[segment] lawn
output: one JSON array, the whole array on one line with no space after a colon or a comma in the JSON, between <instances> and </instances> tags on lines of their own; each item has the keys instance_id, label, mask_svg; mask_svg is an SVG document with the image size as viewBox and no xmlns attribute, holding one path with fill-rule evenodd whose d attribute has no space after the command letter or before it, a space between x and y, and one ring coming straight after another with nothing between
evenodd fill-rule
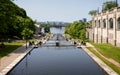
<instances>
[{"instance_id":1,"label":"lawn","mask_svg":"<svg viewBox=\"0 0 120 75\"><path fill-rule=\"evenodd\" d=\"M17 49L19 47L26 43L25 41L15 41L17 42L13 41L15 42L9 42L11 43L5 42L4 41L5 47L6 48L0 48L0 58L5 56ZM31 39L28 41L34 41L35 42L39 39ZM1 41L0 43L1 45Z\"/></svg>"},{"instance_id":2,"label":"lawn","mask_svg":"<svg viewBox=\"0 0 120 75\"><path fill-rule=\"evenodd\" d=\"M110 44L104 44L92 43L100 53L109 58L111 58L115 60L120 63L120 47L116 47Z\"/></svg>"},{"instance_id":3,"label":"lawn","mask_svg":"<svg viewBox=\"0 0 120 75\"><path fill-rule=\"evenodd\" d=\"M87 47L88 49L98 57L105 63L109 66L115 71L119 74L120 74L120 68L118 67L106 60L102 57L95 51L94 51L92 47Z\"/></svg>"},{"instance_id":4,"label":"lawn","mask_svg":"<svg viewBox=\"0 0 120 75\"><path fill-rule=\"evenodd\" d=\"M5 48L1 48L0 51L0 58L4 56L5 56L13 51L24 44L26 42L22 41L18 42L17 40L17 42L13 42L9 43L8 42L4 42L5 46Z\"/></svg>"}]
</instances>

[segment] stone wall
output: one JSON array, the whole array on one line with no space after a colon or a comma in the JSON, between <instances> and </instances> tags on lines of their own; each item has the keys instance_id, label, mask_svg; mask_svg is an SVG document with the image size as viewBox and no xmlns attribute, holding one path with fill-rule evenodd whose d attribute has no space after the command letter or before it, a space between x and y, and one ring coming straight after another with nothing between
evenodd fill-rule
<instances>
[{"instance_id":1,"label":"stone wall","mask_svg":"<svg viewBox=\"0 0 120 75\"><path fill-rule=\"evenodd\" d=\"M93 17L93 21L92 24L93 22L93 26L90 30L90 28L88 28L86 34L89 34L87 37L91 40L97 43L109 43L113 45L118 46L120 47L120 7L116 7L118 8L115 8L111 10L107 11L103 13L100 13Z\"/></svg>"},{"instance_id":2,"label":"stone wall","mask_svg":"<svg viewBox=\"0 0 120 75\"><path fill-rule=\"evenodd\" d=\"M93 39L93 29L92 28L88 28L87 30L86 28L86 37L91 40L93 41L94 37Z\"/></svg>"}]
</instances>

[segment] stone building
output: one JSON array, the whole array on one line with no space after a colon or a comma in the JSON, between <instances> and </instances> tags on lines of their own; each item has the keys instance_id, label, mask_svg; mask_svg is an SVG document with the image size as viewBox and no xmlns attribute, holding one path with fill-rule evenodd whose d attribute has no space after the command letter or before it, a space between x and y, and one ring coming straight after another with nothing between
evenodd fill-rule
<instances>
[{"instance_id":1,"label":"stone building","mask_svg":"<svg viewBox=\"0 0 120 75\"><path fill-rule=\"evenodd\" d=\"M40 32L40 25L39 24L35 24L35 34L41 33Z\"/></svg>"},{"instance_id":2,"label":"stone building","mask_svg":"<svg viewBox=\"0 0 120 75\"><path fill-rule=\"evenodd\" d=\"M93 24L92 22L93 26L92 28L88 28L87 31L87 37L91 40L92 40L97 43L109 43L113 45L118 46L120 47L120 7L117 7L113 9L108 11L104 12L98 14L93 17Z\"/></svg>"}]
</instances>

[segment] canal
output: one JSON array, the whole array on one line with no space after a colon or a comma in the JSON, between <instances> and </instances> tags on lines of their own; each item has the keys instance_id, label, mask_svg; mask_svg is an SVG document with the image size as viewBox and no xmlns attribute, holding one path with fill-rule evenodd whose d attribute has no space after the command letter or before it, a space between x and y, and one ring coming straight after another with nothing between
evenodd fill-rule
<instances>
[{"instance_id":1,"label":"canal","mask_svg":"<svg viewBox=\"0 0 120 75\"><path fill-rule=\"evenodd\" d=\"M51 38L42 46L32 50L17 66L11 70L11 72L7 75L106 75L106 73L91 59L82 49L78 48L71 44L67 41L65 39L60 33L56 33L57 29L56 28L56 32L54 28L53 32L55 32L54 36ZM58 41L60 45L59 47L56 47L56 41ZM58 30L60 31L59 28ZM62 31L61 33L63 33Z\"/></svg>"}]
</instances>

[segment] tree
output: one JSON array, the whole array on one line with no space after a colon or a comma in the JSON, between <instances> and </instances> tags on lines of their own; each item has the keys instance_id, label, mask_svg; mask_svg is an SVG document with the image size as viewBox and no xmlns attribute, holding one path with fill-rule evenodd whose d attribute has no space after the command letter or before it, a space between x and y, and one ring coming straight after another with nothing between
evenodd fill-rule
<instances>
[{"instance_id":1,"label":"tree","mask_svg":"<svg viewBox=\"0 0 120 75\"><path fill-rule=\"evenodd\" d=\"M21 33L21 34L26 41L26 50L27 48L27 42L33 35L33 31L27 28L25 28Z\"/></svg>"},{"instance_id":2,"label":"tree","mask_svg":"<svg viewBox=\"0 0 120 75\"><path fill-rule=\"evenodd\" d=\"M82 29L81 32L80 38L84 43L86 39L86 33L85 29Z\"/></svg>"},{"instance_id":3,"label":"tree","mask_svg":"<svg viewBox=\"0 0 120 75\"><path fill-rule=\"evenodd\" d=\"M22 38L21 32L25 29L23 28L27 28L33 31L34 32L35 30L34 21L30 18L27 16L26 11L22 8L21 8L16 5L10 0L0 0L0 39L15 38L23 39Z\"/></svg>"},{"instance_id":4,"label":"tree","mask_svg":"<svg viewBox=\"0 0 120 75\"><path fill-rule=\"evenodd\" d=\"M50 33L50 25L47 25L47 23L44 27L44 32L46 33Z\"/></svg>"},{"instance_id":5,"label":"tree","mask_svg":"<svg viewBox=\"0 0 120 75\"><path fill-rule=\"evenodd\" d=\"M104 3L103 2L103 7L102 11L106 11L111 9L119 5L115 3L117 2L113 1L108 1Z\"/></svg>"},{"instance_id":6,"label":"tree","mask_svg":"<svg viewBox=\"0 0 120 75\"><path fill-rule=\"evenodd\" d=\"M25 40L26 40L30 39L33 35L33 31L27 28L25 28L21 33L21 34Z\"/></svg>"},{"instance_id":7,"label":"tree","mask_svg":"<svg viewBox=\"0 0 120 75\"><path fill-rule=\"evenodd\" d=\"M78 21L75 22L71 24L65 28L65 34L69 34L72 38L79 39L81 39L83 42L86 38L85 32L86 26L87 25L83 22L76 22Z\"/></svg>"},{"instance_id":8,"label":"tree","mask_svg":"<svg viewBox=\"0 0 120 75\"><path fill-rule=\"evenodd\" d=\"M90 10L88 14L92 16L96 15L98 11L96 10L91 10L91 12Z\"/></svg>"}]
</instances>

